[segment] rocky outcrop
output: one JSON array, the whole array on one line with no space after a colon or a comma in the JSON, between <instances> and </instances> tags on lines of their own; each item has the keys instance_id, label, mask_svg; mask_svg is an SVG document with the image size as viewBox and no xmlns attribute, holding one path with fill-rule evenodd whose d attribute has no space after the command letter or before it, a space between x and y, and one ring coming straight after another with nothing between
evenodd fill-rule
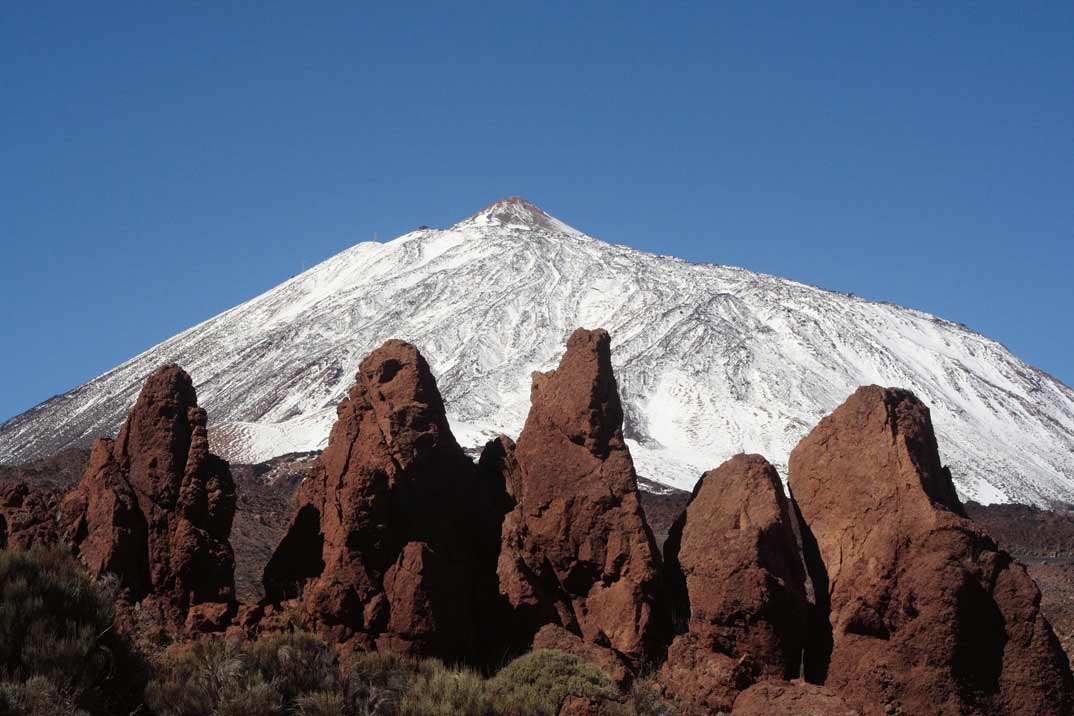
<instances>
[{"instance_id":1,"label":"rocky outcrop","mask_svg":"<svg viewBox=\"0 0 1074 716\"><path fill-rule=\"evenodd\" d=\"M557 711L557 716L618 716L626 712L623 705L613 700L604 698L593 698L575 695L567 695Z\"/></svg>"},{"instance_id":2,"label":"rocky outcrop","mask_svg":"<svg viewBox=\"0 0 1074 716\"><path fill-rule=\"evenodd\" d=\"M621 654L610 648L601 646L584 640L575 633L555 624L547 624L540 629L534 637L532 646L534 650L542 649L557 650L571 654L586 662L597 666L621 688L628 688L633 677L631 665Z\"/></svg>"},{"instance_id":3,"label":"rocky outcrop","mask_svg":"<svg viewBox=\"0 0 1074 716\"><path fill-rule=\"evenodd\" d=\"M1 481L0 486L0 549L28 549L34 546L52 544L58 540L56 517L57 507L62 493L54 489L30 486L24 482L13 482Z\"/></svg>"},{"instance_id":4,"label":"rocky outcrop","mask_svg":"<svg viewBox=\"0 0 1074 716\"><path fill-rule=\"evenodd\" d=\"M801 682L787 682L765 681L753 686L740 694L735 701L731 716L861 716L864 712L860 709L849 706L842 698L825 688Z\"/></svg>"},{"instance_id":5,"label":"rocky outcrop","mask_svg":"<svg viewBox=\"0 0 1074 716\"><path fill-rule=\"evenodd\" d=\"M168 627L187 626L196 630L220 628L234 607L234 557L228 538L236 506L235 489L227 463L209 452L205 411L199 408L191 379L179 366L167 365L149 377L117 440L97 439L82 481L64 498L60 512L66 539L74 545L92 574L115 573L129 600L156 607Z\"/></svg>"},{"instance_id":6,"label":"rocky outcrop","mask_svg":"<svg viewBox=\"0 0 1074 716\"><path fill-rule=\"evenodd\" d=\"M621 431L623 414L610 361L610 340L605 330L575 330L557 370L533 375L531 409L514 451L502 443L495 449L503 451L504 481L515 507L504 517L498 569L500 592L508 602L517 646L527 647L543 624L557 624L587 642L622 653L635 667L657 658L667 635L662 617L660 559L638 499L635 470Z\"/></svg>"},{"instance_id":7,"label":"rocky outcrop","mask_svg":"<svg viewBox=\"0 0 1074 716\"><path fill-rule=\"evenodd\" d=\"M477 470L458 445L449 428L442 399L426 362L414 345L391 339L363 360L349 395L339 406L327 447L296 494L292 523L263 572L268 611L293 608L308 627L351 649L384 650L446 658L471 658L475 644L475 583L489 584L478 577L480 555L495 552L496 534L483 534Z\"/></svg>"},{"instance_id":8,"label":"rocky outcrop","mask_svg":"<svg viewBox=\"0 0 1074 716\"><path fill-rule=\"evenodd\" d=\"M701 476L686 510L672 527L665 549L665 568L676 614L676 635L660 678L677 699L708 711L729 712L738 693L763 678L789 679L798 677L806 635L807 611L804 572L787 502L777 471L761 456L740 454Z\"/></svg>"},{"instance_id":9,"label":"rocky outcrop","mask_svg":"<svg viewBox=\"0 0 1074 716\"><path fill-rule=\"evenodd\" d=\"M1050 627L1039 611L1040 593L1023 568L964 516L947 470L941 465L928 409L910 392L871 386L860 389L813 430L793 451L790 461L790 489L808 528L803 533L807 565L816 593L823 631L815 629L806 652L806 677L837 693L852 706L878 705L886 714L954 714L1057 715L1071 713L1074 684L1065 658Z\"/></svg>"}]
</instances>

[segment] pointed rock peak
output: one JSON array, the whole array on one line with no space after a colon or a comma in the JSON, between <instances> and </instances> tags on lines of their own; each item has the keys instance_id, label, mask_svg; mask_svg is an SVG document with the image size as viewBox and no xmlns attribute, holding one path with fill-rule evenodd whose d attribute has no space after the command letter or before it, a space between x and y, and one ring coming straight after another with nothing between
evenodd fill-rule
<instances>
[{"instance_id":1,"label":"pointed rock peak","mask_svg":"<svg viewBox=\"0 0 1074 716\"><path fill-rule=\"evenodd\" d=\"M174 363L168 363L160 367L148 376L145 381L140 396L144 395L148 396L156 394L162 395L169 394L185 401L196 402L196 394L191 377L183 368Z\"/></svg>"},{"instance_id":2,"label":"pointed rock peak","mask_svg":"<svg viewBox=\"0 0 1074 716\"><path fill-rule=\"evenodd\" d=\"M575 443L586 447L594 454L606 455L611 441L621 444L622 408L612 367L610 353L610 336L606 330L578 328L568 339L566 349L558 367L552 371L534 374L531 390L532 409L529 418L553 425Z\"/></svg>"},{"instance_id":3,"label":"pointed rock peak","mask_svg":"<svg viewBox=\"0 0 1074 716\"><path fill-rule=\"evenodd\" d=\"M622 412L612 371L607 331L579 329L569 338L565 354L556 370L534 374L531 409L513 452L507 442L491 448L482 468L502 468L502 482L516 504L504 518L498 568L500 590L513 612L507 627L518 647L529 647L544 624L555 623L592 645L616 651L626 657L634 669L658 659L666 640L662 580L655 543L640 505L633 462L621 434ZM556 648L570 647L569 641L556 640Z\"/></svg>"},{"instance_id":4,"label":"pointed rock peak","mask_svg":"<svg viewBox=\"0 0 1074 716\"><path fill-rule=\"evenodd\" d=\"M548 214L534 204L519 196L512 196L497 201L455 226L471 225L476 226L499 226L526 231L542 229L555 232L580 233L575 229Z\"/></svg>"},{"instance_id":5,"label":"pointed rock peak","mask_svg":"<svg viewBox=\"0 0 1074 716\"><path fill-rule=\"evenodd\" d=\"M187 409L197 406L197 395L191 378L186 371L174 363L170 363L159 368L146 379L132 412L132 416L151 409L155 413L154 418L165 418L183 421L187 420Z\"/></svg>"},{"instance_id":6,"label":"pointed rock peak","mask_svg":"<svg viewBox=\"0 0 1074 716\"><path fill-rule=\"evenodd\" d=\"M435 379L417 348L403 341L389 340L362 360L354 386L338 407L329 442L296 494L290 525L262 574L268 604L288 603L284 613L293 613L306 627L361 651L379 650L455 659L470 658L477 622L475 581L492 582L500 532L479 523L477 470L452 436ZM495 603L492 587L482 586L489 594L485 601Z\"/></svg>"},{"instance_id":7,"label":"pointed rock peak","mask_svg":"<svg viewBox=\"0 0 1074 716\"><path fill-rule=\"evenodd\" d=\"M403 408L414 403L427 404L437 419L442 419L445 412L443 401L428 363L415 346L402 340L390 339L368 355L360 364L359 375L367 391L371 392L374 402L383 402Z\"/></svg>"},{"instance_id":8,"label":"pointed rock peak","mask_svg":"<svg viewBox=\"0 0 1074 716\"><path fill-rule=\"evenodd\" d=\"M234 609L234 556L229 539L237 502L235 487L227 462L210 453L205 410L199 407L192 379L181 367L169 363L149 376L117 439L97 439L82 479L60 504L59 525L93 575L116 573L130 603L143 602L147 614L157 614L166 628L191 631L221 630Z\"/></svg>"},{"instance_id":9,"label":"pointed rock peak","mask_svg":"<svg viewBox=\"0 0 1074 716\"><path fill-rule=\"evenodd\" d=\"M397 339L390 339L368 355L360 364L356 384L349 395L352 405L368 405L382 425L382 432L394 457L403 466L416 456L424 455L430 448L449 450L459 449L448 423L444 402L428 363L417 348L411 344Z\"/></svg>"},{"instance_id":10,"label":"pointed rock peak","mask_svg":"<svg viewBox=\"0 0 1074 716\"><path fill-rule=\"evenodd\" d=\"M1054 633L1038 608L1040 593L1023 568L962 514L947 468L941 465L928 408L909 391L869 386L858 390L799 443L789 457L789 482L799 517L806 567L817 598L803 660L806 679L834 691L856 709L869 713L967 713L1011 716L1074 713L1074 677ZM921 638L942 633L943 638Z\"/></svg>"},{"instance_id":11,"label":"pointed rock peak","mask_svg":"<svg viewBox=\"0 0 1074 716\"><path fill-rule=\"evenodd\" d=\"M904 487L911 488L899 494L901 500L912 499L916 494L926 497L931 503L961 515L963 510L955 490L949 470L942 466L929 409L911 391L870 385L861 387L830 415L826 417L795 450L804 454L818 443L830 452L835 450L830 435L854 445L856 450L863 451L868 447L886 455L893 449L906 457L907 470L899 474L905 478ZM894 489L889 475L874 472L869 474L870 483L858 483L859 490L871 485L873 495L884 495L886 490Z\"/></svg>"}]
</instances>

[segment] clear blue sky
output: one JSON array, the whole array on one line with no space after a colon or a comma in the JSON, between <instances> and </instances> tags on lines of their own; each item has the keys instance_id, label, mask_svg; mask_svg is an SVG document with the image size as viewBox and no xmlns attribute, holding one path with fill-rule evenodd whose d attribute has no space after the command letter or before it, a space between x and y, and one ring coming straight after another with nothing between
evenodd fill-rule
<instances>
[{"instance_id":1,"label":"clear blue sky","mask_svg":"<svg viewBox=\"0 0 1074 716\"><path fill-rule=\"evenodd\" d=\"M22 411L374 234L388 239L422 224L446 227L502 195L523 194L559 218L603 239L695 260L732 264L935 312L1000 340L1023 358L1074 384L1074 2L827 3L701 2L662 8L656 3L441 3L58 3L10 3L0 15L0 386L0 420Z\"/></svg>"}]
</instances>

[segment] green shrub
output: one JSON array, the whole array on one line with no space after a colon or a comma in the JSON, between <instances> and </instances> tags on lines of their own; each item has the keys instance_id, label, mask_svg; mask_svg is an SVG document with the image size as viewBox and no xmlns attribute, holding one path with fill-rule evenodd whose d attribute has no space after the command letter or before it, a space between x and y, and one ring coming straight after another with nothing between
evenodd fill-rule
<instances>
[{"instance_id":1,"label":"green shrub","mask_svg":"<svg viewBox=\"0 0 1074 716\"><path fill-rule=\"evenodd\" d=\"M145 691L146 704L159 716L273 716L291 713L302 697L317 693L340 693L338 673L332 652L324 643L312 635L299 633L270 637L250 643L216 637L174 647L157 663L157 673ZM316 707L310 703L303 707L308 710Z\"/></svg>"},{"instance_id":2,"label":"green shrub","mask_svg":"<svg viewBox=\"0 0 1074 716\"><path fill-rule=\"evenodd\" d=\"M420 660L389 653L376 652L355 654L351 657L344 684L346 710L349 716L394 716L398 714L404 698L416 679L429 677L441 665L431 660Z\"/></svg>"},{"instance_id":3,"label":"green shrub","mask_svg":"<svg viewBox=\"0 0 1074 716\"><path fill-rule=\"evenodd\" d=\"M0 671L8 682L6 699L11 703L15 695L24 701L45 693L43 684L47 684L50 692L73 706L94 714L125 713L146 680L144 665L128 642L114 627L113 595L105 594L100 586L92 582L70 554L59 548L36 549L28 551L0 551Z\"/></svg>"},{"instance_id":4,"label":"green shrub","mask_svg":"<svg viewBox=\"0 0 1074 716\"><path fill-rule=\"evenodd\" d=\"M489 681L488 687L497 714L504 716L555 716L566 697L570 695L592 698L616 698L619 692L609 677L597 667L565 652L554 650L537 650L514 660Z\"/></svg>"},{"instance_id":5,"label":"green shrub","mask_svg":"<svg viewBox=\"0 0 1074 716\"><path fill-rule=\"evenodd\" d=\"M430 673L421 674L413 680L399 707L399 716L498 716L499 712L494 706L485 681L477 673L463 669L447 669L437 663Z\"/></svg>"},{"instance_id":6,"label":"green shrub","mask_svg":"<svg viewBox=\"0 0 1074 716\"><path fill-rule=\"evenodd\" d=\"M390 654L376 653L355 655L345 679L346 696L343 714L353 716L555 716L567 695L614 698L619 694L614 684L600 669L564 652L543 650L530 653L512 662L494 677L486 680L468 669L451 668L434 659L421 660Z\"/></svg>"},{"instance_id":7,"label":"green shrub","mask_svg":"<svg viewBox=\"0 0 1074 716\"><path fill-rule=\"evenodd\" d=\"M680 716L680 712L673 703L664 697L658 683L652 677L635 680L627 699L628 712L634 716Z\"/></svg>"},{"instance_id":8,"label":"green shrub","mask_svg":"<svg viewBox=\"0 0 1074 716\"><path fill-rule=\"evenodd\" d=\"M259 674L264 681L270 682L286 703L292 703L298 696L315 692L337 691L339 687L338 669L333 651L322 641L309 633L299 632L262 639L251 643L247 647L249 658L248 668Z\"/></svg>"},{"instance_id":9,"label":"green shrub","mask_svg":"<svg viewBox=\"0 0 1074 716\"><path fill-rule=\"evenodd\" d=\"M244 657L238 643L216 638L195 641L192 645L175 647L167 652L156 664L154 678L147 687L145 694L146 704L159 716L208 716L231 695L255 686L250 681L243 662Z\"/></svg>"}]
</instances>

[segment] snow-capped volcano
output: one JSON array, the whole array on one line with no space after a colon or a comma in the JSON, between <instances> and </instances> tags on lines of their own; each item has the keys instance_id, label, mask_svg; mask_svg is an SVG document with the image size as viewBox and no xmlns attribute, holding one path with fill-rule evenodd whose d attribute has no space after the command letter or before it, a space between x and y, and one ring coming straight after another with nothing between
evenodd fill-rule
<instances>
[{"instance_id":1,"label":"snow-capped volcano","mask_svg":"<svg viewBox=\"0 0 1074 716\"><path fill-rule=\"evenodd\" d=\"M164 362L179 362L197 382L200 404L208 408L215 449L234 461L258 461L283 453L321 448L362 356L390 337L417 344L436 373L455 433L465 447L476 447L498 432L518 435L529 407L530 373L555 366L568 334L576 327L606 327L613 338L613 357L626 414L626 434L640 474L658 482L689 489L700 474L736 452L760 452L782 467L797 441L860 384L909 387L931 407L942 453L963 496L985 502L1074 500L1074 390L1016 358L1000 344L956 324L919 311L871 301L733 267L692 263L605 243L581 233L520 198L504 199L446 230L420 229L385 243L363 242L261 295L168 340L86 384L46 402L0 426L0 462L19 462L116 431L147 375Z\"/></svg>"}]
</instances>

